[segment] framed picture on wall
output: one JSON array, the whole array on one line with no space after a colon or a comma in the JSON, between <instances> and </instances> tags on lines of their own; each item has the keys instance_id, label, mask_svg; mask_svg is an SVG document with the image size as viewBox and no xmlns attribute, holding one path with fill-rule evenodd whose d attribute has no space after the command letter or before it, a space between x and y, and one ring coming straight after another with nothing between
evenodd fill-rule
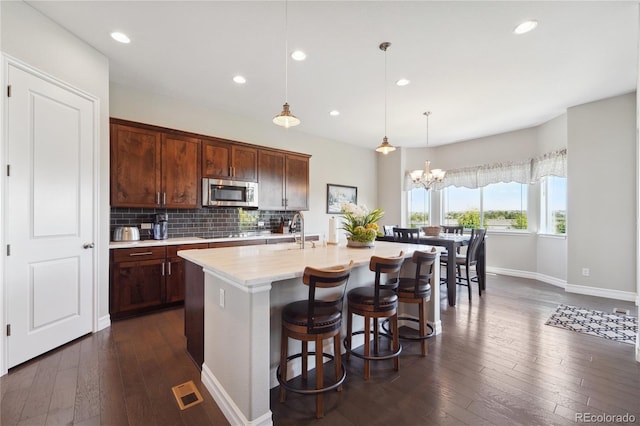
<instances>
[{"instance_id":1,"label":"framed picture on wall","mask_svg":"<svg viewBox=\"0 0 640 426\"><path fill-rule=\"evenodd\" d=\"M341 205L344 203L350 203L357 204L357 187L332 184L327 184L327 213L332 214L337 214L341 213Z\"/></svg>"}]
</instances>

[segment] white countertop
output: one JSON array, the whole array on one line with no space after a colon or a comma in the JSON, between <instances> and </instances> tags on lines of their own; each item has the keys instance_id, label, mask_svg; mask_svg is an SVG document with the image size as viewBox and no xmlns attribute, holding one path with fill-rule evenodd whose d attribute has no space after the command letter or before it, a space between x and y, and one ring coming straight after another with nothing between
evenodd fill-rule
<instances>
[{"instance_id":1,"label":"white countertop","mask_svg":"<svg viewBox=\"0 0 640 426\"><path fill-rule=\"evenodd\" d=\"M273 240L293 238L295 234L281 234L273 233L271 234L258 234L249 236L239 237L209 238L191 237L175 238L171 238L164 240L148 240L132 241L110 242L109 249L124 248L149 247L156 246L165 246L187 244L218 242L258 240ZM319 234L309 234L305 237L317 236Z\"/></svg>"},{"instance_id":2,"label":"white countertop","mask_svg":"<svg viewBox=\"0 0 640 426\"><path fill-rule=\"evenodd\" d=\"M301 277L305 266L320 268L349 264L350 260L354 260L354 266L360 266L368 264L372 255L387 257L397 256L402 250L407 258L416 250L422 250L431 251L434 246L430 246L402 243L376 241L374 248L348 248L344 242L339 245L332 245L322 246L321 242L316 242L316 248L312 248L312 244L308 241L304 250L300 249L295 243L230 247L207 249L178 251L178 255L204 268L204 270L213 272L238 284L249 287L270 282L293 278ZM437 251L443 251L443 247L435 247Z\"/></svg>"}]
</instances>

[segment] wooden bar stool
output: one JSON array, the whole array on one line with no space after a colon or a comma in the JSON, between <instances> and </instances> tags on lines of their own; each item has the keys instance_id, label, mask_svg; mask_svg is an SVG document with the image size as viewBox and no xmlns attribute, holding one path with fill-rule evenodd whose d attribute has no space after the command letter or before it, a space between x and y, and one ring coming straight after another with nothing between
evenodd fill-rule
<instances>
[{"instance_id":1,"label":"wooden bar stool","mask_svg":"<svg viewBox=\"0 0 640 426\"><path fill-rule=\"evenodd\" d=\"M398 317L399 320L419 322L419 335L399 334L400 339L421 341L421 352L422 356L426 356L427 352L427 347L426 340L433 335L433 328L427 323L426 312L427 303L431 298L431 288L433 269L436 256L436 250L434 246L432 252L416 251L413 253L412 260L416 265L415 277L403 277L399 278L399 283L396 290L398 297L398 302L403 303L418 304L419 314L419 318L403 317ZM392 331L388 329L388 324L384 323L383 328L392 335ZM430 333L427 333L427 328L431 329Z\"/></svg>"},{"instance_id":2,"label":"wooden bar stool","mask_svg":"<svg viewBox=\"0 0 640 426\"><path fill-rule=\"evenodd\" d=\"M404 259L402 250L398 256L388 258L375 256L371 256L369 269L375 272L375 280L373 286L358 287L348 292L347 335L344 340L344 345L346 349L347 360L351 354L364 360L364 379L367 380L370 376L370 361L394 359L394 368L397 372L399 368L399 355L402 349L399 342L397 317L398 297L394 289ZM352 314L361 315L364 319L364 331L352 331ZM389 318L392 334L380 333L377 321L381 318ZM364 334L364 350L357 350L352 348L352 336L358 334ZM379 336L390 338L391 348L386 352L381 352L379 345ZM382 273L388 276L386 278L395 277L386 281L391 285L382 284L381 277ZM372 354L371 350L371 321L373 321L373 337L374 347Z\"/></svg>"},{"instance_id":3,"label":"wooden bar stool","mask_svg":"<svg viewBox=\"0 0 640 426\"><path fill-rule=\"evenodd\" d=\"M321 418L324 414L323 393L336 389L340 391L347 374L341 362L340 334L342 323L343 300L353 261L347 266L325 269L305 268L303 275L303 283L309 286L308 299L287 304L282 311L281 357L276 376L280 384L280 402L286 401L286 391L316 395L316 417ZM302 365L302 384L294 385L287 380L287 362L301 357ZM323 370L324 357L335 361L335 381L328 385L324 385ZM315 385L307 384L309 354L315 356ZM288 355L288 338L301 341L302 353ZM333 338L333 349L334 355L323 353L323 340ZM307 349L310 341L315 343L315 350L310 353Z\"/></svg>"}]
</instances>

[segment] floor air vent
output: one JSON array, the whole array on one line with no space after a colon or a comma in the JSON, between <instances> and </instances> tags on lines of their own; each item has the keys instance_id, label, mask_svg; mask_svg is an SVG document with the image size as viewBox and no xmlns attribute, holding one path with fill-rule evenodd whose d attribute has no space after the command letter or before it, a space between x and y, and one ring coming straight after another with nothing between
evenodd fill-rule
<instances>
[{"instance_id":1,"label":"floor air vent","mask_svg":"<svg viewBox=\"0 0 640 426\"><path fill-rule=\"evenodd\" d=\"M181 410L184 410L200 403L204 400L195 385L193 381L187 382L173 387L172 391Z\"/></svg>"}]
</instances>

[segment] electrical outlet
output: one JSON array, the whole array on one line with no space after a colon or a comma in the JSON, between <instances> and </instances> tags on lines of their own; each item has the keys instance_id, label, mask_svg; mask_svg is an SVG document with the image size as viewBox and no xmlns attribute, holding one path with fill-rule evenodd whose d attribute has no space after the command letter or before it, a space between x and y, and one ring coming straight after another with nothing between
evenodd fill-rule
<instances>
[{"instance_id":1,"label":"electrical outlet","mask_svg":"<svg viewBox=\"0 0 640 426\"><path fill-rule=\"evenodd\" d=\"M225 306L225 290L223 289L219 289L219 306L222 308L226 307Z\"/></svg>"},{"instance_id":2,"label":"electrical outlet","mask_svg":"<svg viewBox=\"0 0 640 426\"><path fill-rule=\"evenodd\" d=\"M152 229L152 224L150 223L142 223L141 225L141 229L144 230L148 230Z\"/></svg>"},{"instance_id":3,"label":"electrical outlet","mask_svg":"<svg viewBox=\"0 0 640 426\"><path fill-rule=\"evenodd\" d=\"M258 221L257 223L258 227L262 228L263 226L264 228L264 221Z\"/></svg>"},{"instance_id":4,"label":"electrical outlet","mask_svg":"<svg viewBox=\"0 0 640 426\"><path fill-rule=\"evenodd\" d=\"M588 268L582 268L582 275L585 276L589 276L590 274L590 269Z\"/></svg>"}]
</instances>

